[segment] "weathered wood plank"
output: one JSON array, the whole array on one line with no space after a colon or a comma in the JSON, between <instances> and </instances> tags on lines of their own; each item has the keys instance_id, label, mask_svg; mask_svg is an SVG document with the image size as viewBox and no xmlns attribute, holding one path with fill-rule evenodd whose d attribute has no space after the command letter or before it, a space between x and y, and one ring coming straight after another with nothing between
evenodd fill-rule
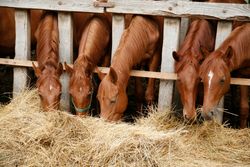
<instances>
[{"instance_id":1,"label":"weathered wood plank","mask_svg":"<svg viewBox=\"0 0 250 167\"><path fill-rule=\"evenodd\" d=\"M117 48L123 32L125 27L124 16L125 15L114 14L112 17L112 52L111 56L112 54L112 58Z\"/></svg>"},{"instance_id":2,"label":"weathered wood plank","mask_svg":"<svg viewBox=\"0 0 250 167\"><path fill-rule=\"evenodd\" d=\"M221 21L219 23L218 21L217 30L215 45L215 48L218 48L223 41L225 40L232 30L232 24L231 22ZM217 116L216 118L218 123L222 123L223 119L223 112L219 112L218 114L217 112ZM224 108L224 97L222 97L217 107L220 108Z\"/></svg>"},{"instance_id":3,"label":"weathered wood plank","mask_svg":"<svg viewBox=\"0 0 250 167\"><path fill-rule=\"evenodd\" d=\"M172 58L172 54L173 50L177 50L179 45L180 24L180 19L172 18L164 18L164 25L163 40L162 57L161 68L161 72L174 72L174 59ZM165 81L161 80L160 83L159 91L158 106L161 110L167 107L170 107L172 103L173 88L174 82L172 81Z\"/></svg>"},{"instance_id":4,"label":"weathered wood plank","mask_svg":"<svg viewBox=\"0 0 250 167\"><path fill-rule=\"evenodd\" d=\"M108 2L113 2L115 7L107 9L108 12L117 13L135 13L139 14L160 15L164 16L185 17L195 17L211 19L218 19L231 20L236 19L250 21L250 4L235 4L219 3L197 2L175 1L159 1L137 0L111 0Z\"/></svg>"},{"instance_id":5,"label":"weathered wood plank","mask_svg":"<svg viewBox=\"0 0 250 167\"><path fill-rule=\"evenodd\" d=\"M15 59L26 60L30 59L30 49L31 45L30 36L30 28L29 13L25 10L16 10L15 13L15 22L16 32L15 51ZM13 96L15 96L15 93L19 92L27 86L27 69L18 67L19 68L14 68L13 83Z\"/></svg>"},{"instance_id":6,"label":"weathered wood plank","mask_svg":"<svg viewBox=\"0 0 250 167\"><path fill-rule=\"evenodd\" d=\"M59 49L60 61L62 62L73 63L73 25L71 13L66 13L60 12L58 15L58 20L59 34L60 40ZM69 77L67 73L63 73L60 79L62 84L62 91L61 100L60 105L61 103L61 108L68 110L70 109L70 99L68 91L69 81Z\"/></svg>"},{"instance_id":7,"label":"weathered wood plank","mask_svg":"<svg viewBox=\"0 0 250 167\"><path fill-rule=\"evenodd\" d=\"M104 8L102 7L96 7L93 5L94 1L92 0L1 0L0 2L0 6L6 7L10 7L28 9L35 9L54 10L60 11L87 12L102 13L104 12Z\"/></svg>"},{"instance_id":8,"label":"weathered wood plank","mask_svg":"<svg viewBox=\"0 0 250 167\"><path fill-rule=\"evenodd\" d=\"M143 71L139 70L132 70L130 74L131 76L140 77L153 78L165 80L176 80L177 78L177 77L176 73L160 72ZM10 59L4 58L0 58L0 64L4 65L8 65L16 67L32 67L32 62L34 62L36 66L37 64L37 62L36 61L24 60ZM231 78L231 84L236 85L246 85L250 86L250 79L242 78ZM97 67L99 68L101 72L106 73L109 71L109 68L103 67ZM69 64L70 67L74 66L71 64ZM65 71L65 68L64 69Z\"/></svg>"}]
</instances>

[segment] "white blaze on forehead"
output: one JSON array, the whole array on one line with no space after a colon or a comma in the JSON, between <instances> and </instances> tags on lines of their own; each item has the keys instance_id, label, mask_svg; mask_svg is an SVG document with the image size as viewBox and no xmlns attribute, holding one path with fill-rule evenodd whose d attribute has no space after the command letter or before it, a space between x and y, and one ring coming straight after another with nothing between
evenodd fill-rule
<instances>
[{"instance_id":1,"label":"white blaze on forehead","mask_svg":"<svg viewBox=\"0 0 250 167\"><path fill-rule=\"evenodd\" d=\"M208 76L209 79L208 84L209 89L210 88L212 79L214 75L215 74L211 71L209 71Z\"/></svg>"},{"instance_id":2,"label":"white blaze on forehead","mask_svg":"<svg viewBox=\"0 0 250 167\"><path fill-rule=\"evenodd\" d=\"M49 87L50 92L53 88L53 86L51 84Z\"/></svg>"},{"instance_id":3,"label":"white blaze on forehead","mask_svg":"<svg viewBox=\"0 0 250 167\"><path fill-rule=\"evenodd\" d=\"M82 87L80 87L79 91L82 92Z\"/></svg>"}]
</instances>

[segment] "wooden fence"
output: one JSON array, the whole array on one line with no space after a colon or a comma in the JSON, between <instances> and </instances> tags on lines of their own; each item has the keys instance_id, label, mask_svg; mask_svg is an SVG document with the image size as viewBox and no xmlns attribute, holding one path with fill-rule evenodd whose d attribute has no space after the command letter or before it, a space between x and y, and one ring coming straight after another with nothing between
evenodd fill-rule
<instances>
[{"instance_id":1,"label":"wooden fence","mask_svg":"<svg viewBox=\"0 0 250 167\"><path fill-rule=\"evenodd\" d=\"M113 19L112 26L113 30L112 35L112 52L113 54L119 42L124 26L124 14L131 13L129 14L157 15L164 16L164 30L161 71L160 72L138 71L132 71L130 76L145 77L152 77L161 79L159 90L158 105L160 109L171 105L172 99L174 80L178 79L174 71L174 60L172 57L172 51L177 50L181 39L185 33L185 28L188 24L184 24L188 17L193 17L219 20L216 39L216 48L225 39L232 29L232 20L246 21L250 21L250 4L232 4L196 2L191 2L187 0L177 1L164 0L160 1L144 0L110 0L107 2L99 2L92 0L0 0L0 6L7 7L16 8L16 13L15 17L16 23L16 45L15 50L16 54L14 59L0 59L0 64L14 65L14 80L13 91L17 92L26 87L27 81L27 67L31 67L30 54L30 21L27 9L57 10L59 12L58 16L59 24L60 44L59 50L60 58L62 62L73 63L73 27L72 23L71 12L87 12L98 13L109 12L113 14ZM61 77L63 86L62 102L65 108L69 108L69 96L67 92L68 84L68 76L65 74ZM230 84L246 85L250 85L250 79L237 78L233 78ZM103 68L103 72L107 72L109 68Z\"/></svg>"}]
</instances>

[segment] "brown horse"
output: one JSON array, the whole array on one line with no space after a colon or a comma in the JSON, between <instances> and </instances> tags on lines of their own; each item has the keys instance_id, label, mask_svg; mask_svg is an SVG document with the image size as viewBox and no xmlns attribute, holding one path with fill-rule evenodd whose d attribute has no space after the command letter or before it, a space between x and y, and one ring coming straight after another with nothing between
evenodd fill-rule
<instances>
[{"instance_id":1,"label":"brown horse","mask_svg":"<svg viewBox=\"0 0 250 167\"><path fill-rule=\"evenodd\" d=\"M12 56L14 56L15 46L15 9L9 8L0 8L0 46L0 51L1 57Z\"/></svg>"},{"instance_id":2,"label":"brown horse","mask_svg":"<svg viewBox=\"0 0 250 167\"><path fill-rule=\"evenodd\" d=\"M175 70L178 76L177 85L181 98L183 106L183 114L184 118L189 120L196 118L196 111L195 106L198 89L198 85L200 81L199 74L198 76L199 71L200 63L204 58L204 53L201 51L205 48L210 51L214 50L215 39L216 29L216 24L211 21L196 19L190 24L189 29L183 43L180 48L177 52L173 51L173 57L176 61L175 66Z\"/></svg>"},{"instance_id":3,"label":"brown horse","mask_svg":"<svg viewBox=\"0 0 250 167\"><path fill-rule=\"evenodd\" d=\"M33 67L35 74L38 78L36 84L40 97L42 106L45 111L49 111L51 109L58 109L60 100L61 90L60 76L63 70L62 65L59 61L58 49L59 47L59 36L57 16L55 13L50 12L46 12L43 16L35 33L35 35L37 42L37 46L36 50L37 54L38 67L37 68L33 62Z\"/></svg>"},{"instance_id":4,"label":"brown horse","mask_svg":"<svg viewBox=\"0 0 250 167\"><path fill-rule=\"evenodd\" d=\"M200 68L200 74L199 74L202 79L204 83L204 96L203 109L202 114L205 119L210 119L219 111L215 107L221 98L228 90L230 86L230 72L237 69L248 67L250 66L250 48L249 44L250 38L250 23L247 23L234 29L226 39L220 46L220 47L213 52L209 54L209 55L202 64ZM240 100L244 100L241 104L241 109L240 113L241 117L241 128L246 127L246 123L248 115L249 109L247 94L247 87L245 86L241 88L242 92L246 97Z\"/></svg>"},{"instance_id":5,"label":"brown horse","mask_svg":"<svg viewBox=\"0 0 250 167\"><path fill-rule=\"evenodd\" d=\"M94 87L93 77L92 74L95 67L102 62L104 66L108 65L110 61L111 33L111 15L105 14L96 14L89 18L82 33L79 47L78 56L75 62L74 61L73 69L65 63L66 70L70 75L69 92L72 98L72 102L76 111L76 115L86 115L90 108L93 97Z\"/></svg>"},{"instance_id":6,"label":"brown horse","mask_svg":"<svg viewBox=\"0 0 250 167\"><path fill-rule=\"evenodd\" d=\"M147 16L140 16L138 15L133 17L131 22L129 26L123 33L119 44L112 61L109 73L103 78L99 86L97 97L99 101L101 110L100 116L105 119L111 121L116 121L120 120L127 106L128 102L128 98L126 92L130 72L134 66L140 63L145 60L150 60L149 70L156 70L159 65L161 44L161 40L160 35L161 31L160 24L157 19ZM148 92L155 89L147 87Z\"/></svg>"},{"instance_id":7,"label":"brown horse","mask_svg":"<svg viewBox=\"0 0 250 167\"><path fill-rule=\"evenodd\" d=\"M12 58L14 57L15 51L15 9L13 8L6 8L0 7L0 52L0 57L4 57L9 56ZM30 15L31 31L31 45L34 46L35 46L36 41L34 35L34 33L39 23L42 12L41 10L29 10Z\"/></svg>"},{"instance_id":8,"label":"brown horse","mask_svg":"<svg viewBox=\"0 0 250 167\"><path fill-rule=\"evenodd\" d=\"M215 39L216 31L216 25L217 25L215 21L211 21L203 20L196 19L190 24L189 29L183 43L180 48L177 52L173 52L173 57L176 61L175 66L175 70L178 76L177 87L181 96L181 100L183 105L183 114L184 118L189 120L195 118L196 118L196 113L195 106L198 89L198 86L200 79L198 74L199 72L200 63L204 60L205 53L202 53L208 51L210 52L214 50ZM224 3L245 3L244 0L210 0L207 2ZM238 26L240 23L235 21L234 27Z\"/></svg>"}]
</instances>

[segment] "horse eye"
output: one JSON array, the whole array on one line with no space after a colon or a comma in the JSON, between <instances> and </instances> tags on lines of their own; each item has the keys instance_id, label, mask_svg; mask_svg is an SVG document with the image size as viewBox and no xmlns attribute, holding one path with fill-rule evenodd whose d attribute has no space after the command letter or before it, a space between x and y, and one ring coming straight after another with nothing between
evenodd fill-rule
<instances>
[{"instance_id":1,"label":"horse eye","mask_svg":"<svg viewBox=\"0 0 250 167\"><path fill-rule=\"evenodd\" d=\"M223 85L225 82L225 78L221 78L223 79L220 79L219 83L220 81L220 85L221 83Z\"/></svg>"},{"instance_id":2,"label":"horse eye","mask_svg":"<svg viewBox=\"0 0 250 167\"><path fill-rule=\"evenodd\" d=\"M112 104L116 103L116 99L114 98L115 99L111 99L110 102Z\"/></svg>"}]
</instances>

